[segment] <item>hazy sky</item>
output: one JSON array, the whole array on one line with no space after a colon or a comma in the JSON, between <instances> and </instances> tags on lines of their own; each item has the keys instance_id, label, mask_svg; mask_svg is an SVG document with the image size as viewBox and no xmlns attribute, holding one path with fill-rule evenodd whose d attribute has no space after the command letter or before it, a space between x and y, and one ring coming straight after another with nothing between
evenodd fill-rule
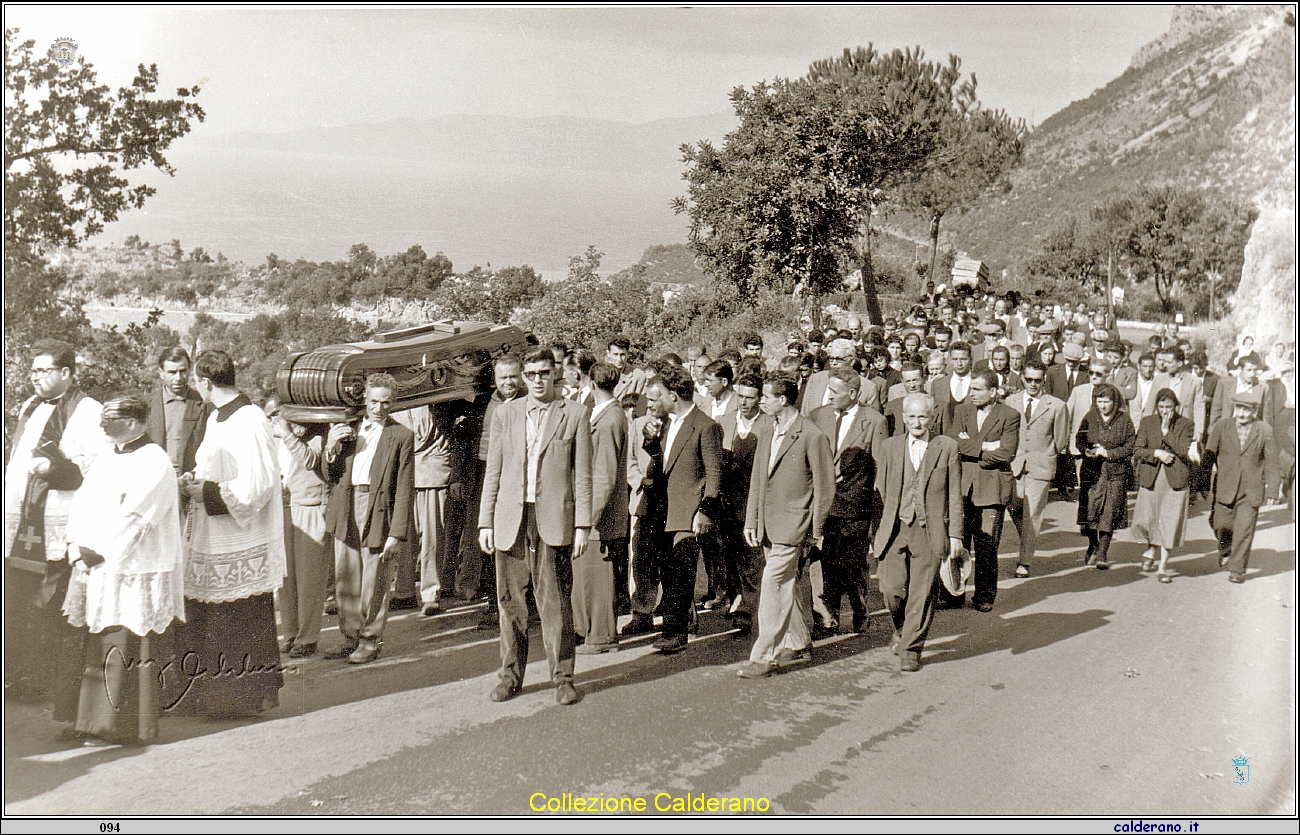
<instances>
[{"instance_id":1,"label":"hazy sky","mask_svg":"<svg viewBox=\"0 0 1300 835\"><path fill-rule=\"evenodd\" d=\"M159 64L164 88L204 84L200 100L209 116L201 131L274 131L453 114L581 116L631 122L729 112L729 90L776 76L802 76L810 62L870 41L883 50L919 44L931 58L960 55L965 70L977 73L982 102L1036 123L1122 73L1135 50L1167 30L1172 6L1050 6L763 7L445 8L366 10L331 8L282 10L7 6L5 22L45 50L56 37L70 36L99 71L102 83L127 84L138 62Z\"/></svg>"}]
</instances>

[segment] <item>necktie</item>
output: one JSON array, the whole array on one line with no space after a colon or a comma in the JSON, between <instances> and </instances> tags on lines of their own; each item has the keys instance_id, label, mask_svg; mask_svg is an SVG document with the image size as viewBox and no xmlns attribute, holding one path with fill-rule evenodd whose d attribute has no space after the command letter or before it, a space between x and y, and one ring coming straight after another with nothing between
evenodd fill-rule
<instances>
[{"instance_id":1,"label":"necktie","mask_svg":"<svg viewBox=\"0 0 1300 835\"><path fill-rule=\"evenodd\" d=\"M834 437L832 439L835 448L838 449L842 423L845 413L837 410L836 414L835 431Z\"/></svg>"},{"instance_id":2,"label":"necktie","mask_svg":"<svg viewBox=\"0 0 1300 835\"><path fill-rule=\"evenodd\" d=\"M1032 418L1033 410L1033 398L1026 398L1025 423L1028 424Z\"/></svg>"}]
</instances>

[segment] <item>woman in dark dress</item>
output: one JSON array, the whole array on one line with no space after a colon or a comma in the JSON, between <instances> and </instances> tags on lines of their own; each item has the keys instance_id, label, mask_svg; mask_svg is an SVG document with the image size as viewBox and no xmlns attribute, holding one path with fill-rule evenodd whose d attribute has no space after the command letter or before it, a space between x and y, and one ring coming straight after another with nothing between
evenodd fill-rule
<instances>
[{"instance_id":1,"label":"woman in dark dress","mask_svg":"<svg viewBox=\"0 0 1300 835\"><path fill-rule=\"evenodd\" d=\"M1175 393L1168 387L1157 392L1157 414L1144 417L1138 429L1134 452L1134 460L1139 487L1132 526L1135 537L1149 545L1143 555L1142 571L1150 571L1155 566L1157 549L1159 553L1158 580L1164 584L1172 581L1166 570L1170 550L1181 545L1188 510L1190 465L1189 450L1194 434L1193 420L1178 413L1179 402Z\"/></svg>"},{"instance_id":2,"label":"woman in dark dress","mask_svg":"<svg viewBox=\"0 0 1300 835\"><path fill-rule=\"evenodd\" d=\"M1083 455L1080 477L1077 520L1089 542L1084 561L1100 570L1109 569L1108 552L1114 531L1126 528L1128 524L1126 491L1132 477L1132 457L1137 432L1123 407L1124 401L1116 387L1108 382L1093 387L1092 398L1093 406L1085 417L1076 435L1076 445Z\"/></svg>"}]
</instances>

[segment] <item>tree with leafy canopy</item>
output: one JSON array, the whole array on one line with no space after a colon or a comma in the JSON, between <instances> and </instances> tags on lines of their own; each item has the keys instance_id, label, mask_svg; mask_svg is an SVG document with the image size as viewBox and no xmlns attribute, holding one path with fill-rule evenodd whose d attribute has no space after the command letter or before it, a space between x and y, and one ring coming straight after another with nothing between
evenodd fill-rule
<instances>
[{"instance_id":1,"label":"tree with leafy canopy","mask_svg":"<svg viewBox=\"0 0 1300 835\"><path fill-rule=\"evenodd\" d=\"M879 53L870 44L812 64L807 75L795 80L781 79L733 90L731 98L740 125L728 135L720 149L705 141L682 147L689 193L673 202L676 210L689 216L688 240L708 271L736 285L746 298L762 286L789 289L800 284L816 295L838 286L845 262L856 259L862 271L868 313L874 323L882 320L871 261L871 217L887 189L916 174L942 144L944 128L964 89L958 58L940 64L926 60L920 48Z\"/></svg>"},{"instance_id":2,"label":"tree with leafy canopy","mask_svg":"<svg viewBox=\"0 0 1300 835\"><path fill-rule=\"evenodd\" d=\"M969 207L985 192L997 187L1010 188L1003 176L1020 161L1027 129L1023 120L1013 120L1003 111L983 108L975 97L977 79L973 74L958 86L942 126L939 145L927 158L915 176L901 184L893 198L903 206L916 210L929 220L931 255L927 276L938 282L938 244L941 221L949 212Z\"/></svg>"},{"instance_id":3,"label":"tree with leafy canopy","mask_svg":"<svg viewBox=\"0 0 1300 835\"><path fill-rule=\"evenodd\" d=\"M5 75L4 329L6 353L6 428L11 427L15 410L30 390L25 373L16 373L32 340L46 336L63 338L82 347L88 366L128 361L120 343L89 328L79 300L66 295L67 272L49 266L45 257L50 248L78 245L130 208L139 208L156 191L148 185L133 185L119 173L149 165L171 174L175 171L163 154L174 140L189 132L194 121L203 121L205 111L193 100L200 88L178 88L176 98L157 98L158 69L141 65L132 84L113 93L98 82L93 66L82 58L72 67L61 67L49 51L43 57L34 53L35 40L19 41L18 29L6 28L4 49ZM145 327L120 334L133 344L144 344ZM106 371L104 379L116 380L120 376Z\"/></svg>"},{"instance_id":4,"label":"tree with leafy canopy","mask_svg":"<svg viewBox=\"0 0 1300 835\"><path fill-rule=\"evenodd\" d=\"M1189 312L1206 313L1210 307L1208 273L1214 272L1224 277L1215 294L1229 294L1239 281L1252 217L1246 208L1213 198L1200 189L1174 185L1142 185L1090 209L1086 225L1073 217L1054 228L1041 250L1026 263L1030 274L1074 279L1085 286L1105 290L1108 266L1114 275L1124 275L1136 285L1151 284L1165 315L1170 315L1185 297Z\"/></svg>"},{"instance_id":5,"label":"tree with leafy canopy","mask_svg":"<svg viewBox=\"0 0 1300 835\"><path fill-rule=\"evenodd\" d=\"M64 67L50 57L34 55L35 40L18 43L18 29L5 29L5 250L15 245L40 251L51 246L74 245L92 236L128 208L140 208L156 190L149 185L133 185L117 173L150 165L172 176L174 169L164 155L172 141L190 132L193 120L203 121L205 112L194 100L200 88L178 88L176 98L157 98L158 67L140 65L131 86L119 88L115 96L106 85L99 85L92 65L80 57L74 67Z\"/></svg>"}]
</instances>

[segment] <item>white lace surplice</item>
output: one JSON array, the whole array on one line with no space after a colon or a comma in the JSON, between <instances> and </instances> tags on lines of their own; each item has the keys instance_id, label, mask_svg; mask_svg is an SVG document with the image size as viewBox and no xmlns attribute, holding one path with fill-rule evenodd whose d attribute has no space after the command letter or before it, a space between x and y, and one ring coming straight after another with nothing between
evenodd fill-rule
<instances>
[{"instance_id":1,"label":"white lace surplice","mask_svg":"<svg viewBox=\"0 0 1300 835\"><path fill-rule=\"evenodd\" d=\"M184 620L182 536L180 531L176 477L168 455L159 445L150 443L132 452L119 454L109 451L99 456L72 499L67 530L71 549L90 548L104 557L106 561L88 570L80 567L74 572L63 609L73 626L85 626L96 633L113 626L123 626L135 634L162 633L173 619Z\"/></svg>"},{"instance_id":2,"label":"white lace surplice","mask_svg":"<svg viewBox=\"0 0 1300 835\"><path fill-rule=\"evenodd\" d=\"M201 501L192 503L185 577L185 596L202 602L223 603L275 591L281 586L286 572L281 484L277 448L268 420L257 406L244 405L222 422L214 412L209 418L204 439L196 454L196 479L217 483L229 513L209 517Z\"/></svg>"}]
</instances>

